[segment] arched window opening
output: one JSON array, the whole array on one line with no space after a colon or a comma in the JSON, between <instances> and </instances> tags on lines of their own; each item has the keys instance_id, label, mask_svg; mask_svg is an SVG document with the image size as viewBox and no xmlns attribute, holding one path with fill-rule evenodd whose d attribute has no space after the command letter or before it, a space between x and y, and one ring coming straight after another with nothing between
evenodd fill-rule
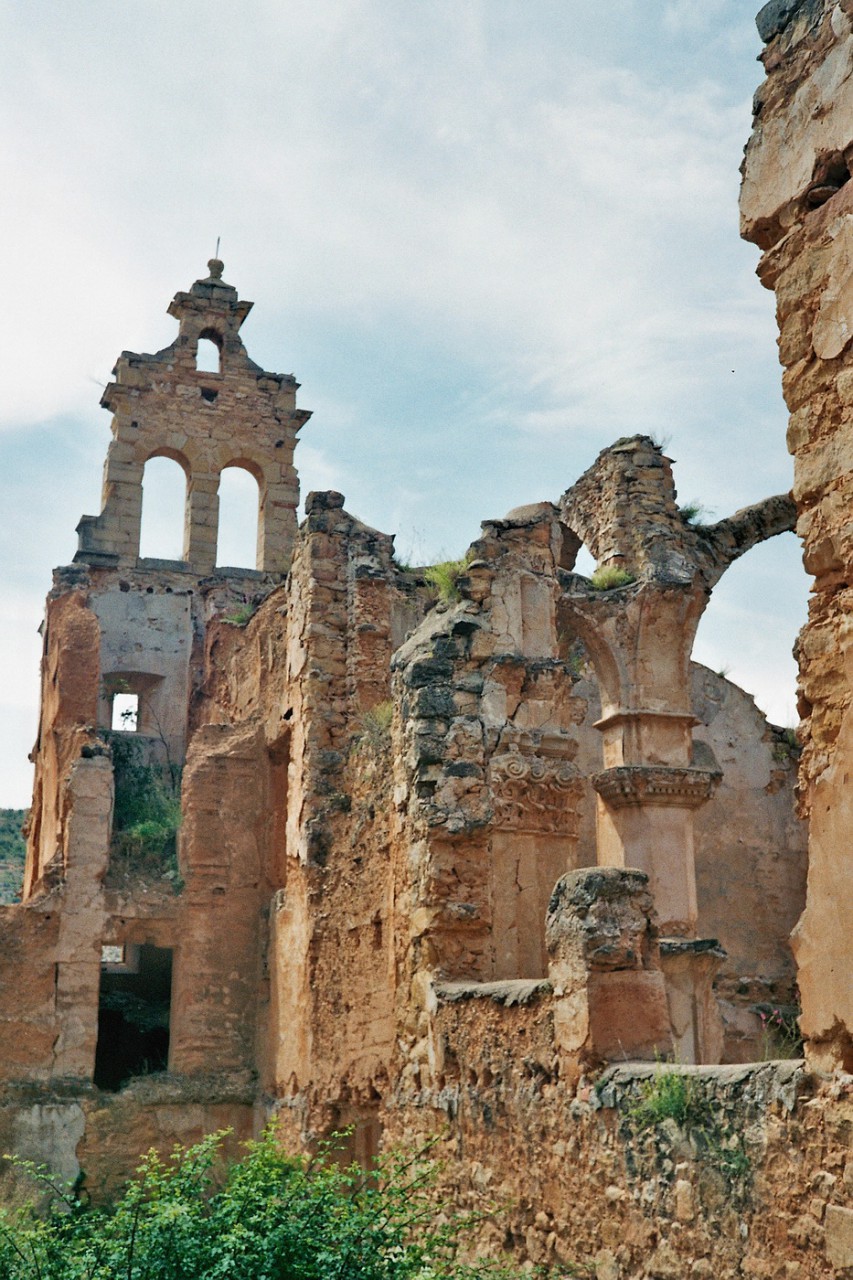
<instances>
[{"instance_id":1,"label":"arched window opening","mask_svg":"<svg viewBox=\"0 0 853 1280\"><path fill-rule=\"evenodd\" d=\"M795 705L796 667L791 650L795 638L806 619L809 582L802 570L800 546L794 534L783 534L756 546L728 569L714 589L698 628L691 658L725 676L751 695L772 724L795 726L798 719Z\"/></svg>"},{"instance_id":2,"label":"arched window opening","mask_svg":"<svg viewBox=\"0 0 853 1280\"><path fill-rule=\"evenodd\" d=\"M559 556L559 568L590 579L597 568L595 559L577 534L561 521L561 544Z\"/></svg>"},{"instance_id":3,"label":"arched window opening","mask_svg":"<svg viewBox=\"0 0 853 1280\"><path fill-rule=\"evenodd\" d=\"M141 556L180 561L183 557L184 537L184 516L186 501L186 477L179 463L165 456L148 459L144 469L140 551Z\"/></svg>"},{"instance_id":4,"label":"arched window opening","mask_svg":"<svg viewBox=\"0 0 853 1280\"><path fill-rule=\"evenodd\" d=\"M219 374L221 370L221 346L218 340L211 336L201 336L197 343L196 366L197 371L202 372Z\"/></svg>"},{"instance_id":5,"label":"arched window opening","mask_svg":"<svg viewBox=\"0 0 853 1280\"><path fill-rule=\"evenodd\" d=\"M219 495L219 521L217 545L217 567L252 568L256 567L259 512L259 485L253 475L242 466L234 464L224 468L220 476Z\"/></svg>"},{"instance_id":6,"label":"arched window opening","mask_svg":"<svg viewBox=\"0 0 853 1280\"><path fill-rule=\"evenodd\" d=\"M596 562L591 553L583 543L578 552L573 571L574 572L584 577L591 578L596 570Z\"/></svg>"}]
</instances>

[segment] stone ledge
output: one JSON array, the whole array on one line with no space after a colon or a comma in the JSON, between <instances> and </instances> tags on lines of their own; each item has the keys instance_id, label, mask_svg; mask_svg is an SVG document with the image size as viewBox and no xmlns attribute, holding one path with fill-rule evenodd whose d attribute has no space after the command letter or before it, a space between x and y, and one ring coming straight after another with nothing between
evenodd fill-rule
<instances>
[{"instance_id":1,"label":"stone ledge","mask_svg":"<svg viewBox=\"0 0 853 1280\"><path fill-rule=\"evenodd\" d=\"M439 1003L453 1003L473 999L489 999L498 1004L508 1007L515 1005L526 1005L539 997L552 994L553 989L549 979L517 979L485 983L467 982L438 982L434 984L434 991Z\"/></svg>"},{"instance_id":2,"label":"stone ledge","mask_svg":"<svg viewBox=\"0 0 853 1280\"><path fill-rule=\"evenodd\" d=\"M689 1076L708 1088L739 1095L747 1095L750 1102L762 1108L777 1102L790 1114L802 1097L811 1095L818 1081L806 1070L803 1058L741 1064L711 1065L691 1065L667 1062L625 1062L608 1067L596 1081L595 1094L601 1107L616 1108L620 1094L630 1091L633 1085L662 1074L675 1074Z\"/></svg>"}]
</instances>

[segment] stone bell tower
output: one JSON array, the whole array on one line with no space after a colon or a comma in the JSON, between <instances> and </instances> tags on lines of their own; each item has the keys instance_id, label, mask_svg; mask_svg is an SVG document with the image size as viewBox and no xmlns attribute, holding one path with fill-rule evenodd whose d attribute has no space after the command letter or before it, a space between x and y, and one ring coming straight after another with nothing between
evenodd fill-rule
<instances>
[{"instance_id":1,"label":"stone bell tower","mask_svg":"<svg viewBox=\"0 0 853 1280\"><path fill-rule=\"evenodd\" d=\"M179 332L173 344L152 355L123 352L113 371L115 379L106 389L100 403L113 413L112 438L105 465L101 514L82 517L78 526L79 548L74 561L104 567L139 568L143 468L149 459L164 456L179 462L187 477L183 563L199 575L213 572L216 562L219 479L224 467L239 466L253 474L260 488L256 569L273 575L287 572L295 534L298 480L293 461L297 432L311 415L294 404L298 385L293 376L264 371L250 359L239 333L253 303L239 300L236 289L222 281L223 262L211 259L208 276L175 296L168 310L179 322ZM217 354L218 370L200 368L199 349L209 343Z\"/></svg>"}]
</instances>

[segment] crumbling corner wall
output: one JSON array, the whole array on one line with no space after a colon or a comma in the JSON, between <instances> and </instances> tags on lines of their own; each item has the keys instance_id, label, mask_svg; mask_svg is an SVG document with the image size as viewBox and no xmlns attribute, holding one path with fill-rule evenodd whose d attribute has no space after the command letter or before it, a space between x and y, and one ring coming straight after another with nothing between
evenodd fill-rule
<instances>
[{"instance_id":1,"label":"crumbling corner wall","mask_svg":"<svg viewBox=\"0 0 853 1280\"><path fill-rule=\"evenodd\" d=\"M755 121L744 161L741 200L741 233L763 249L758 271L762 283L775 291L783 388L790 413L787 440L794 462L797 531L803 541L805 568L814 578L808 621L799 639L801 737L804 745L800 777L801 805L810 822L807 902L794 940L809 1056L814 1065L853 1067L853 860L848 853L853 809L848 777L853 761L853 634L849 621L853 604L853 324L853 90L853 4L848 0L773 0L759 14L766 79L755 96Z\"/></svg>"}]
</instances>

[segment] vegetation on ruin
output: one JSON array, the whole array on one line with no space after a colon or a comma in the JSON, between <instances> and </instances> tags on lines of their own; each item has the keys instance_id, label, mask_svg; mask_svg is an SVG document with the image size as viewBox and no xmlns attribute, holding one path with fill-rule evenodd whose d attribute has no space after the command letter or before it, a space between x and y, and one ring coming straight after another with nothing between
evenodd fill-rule
<instances>
[{"instance_id":1,"label":"vegetation on ruin","mask_svg":"<svg viewBox=\"0 0 853 1280\"><path fill-rule=\"evenodd\" d=\"M0 905L19 901L23 880L26 845L21 829L29 811L24 809L0 809Z\"/></svg>"},{"instance_id":2,"label":"vegetation on ruin","mask_svg":"<svg viewBox=\"0 0 853 1280\"><path fill-rule=\"evenodd\" d=\"M459 579L465 572L470 561L470 552L459 559L443 561L428 567L424 570L424 579L435 597L440 600L452 602L461 599L461 593L459 589Z\"/></svg>"},{"instance_id":3,"label":"vegetation on ruin","mask_svg":"<svg viewBox=\"0 0 853 1280\"><path fill-rule=\"evenodd\" d=\"M752 1166L742 1130L733 1128L720 1106L708 1092L699 1079L674 1066L663 1064L647 1079L638 1081L633 1096L628 1097L622 1109L626 1123L622 1133L628 1145L629 1167L638 1173L650 1158L656 1160L675 1144L686 1141L693 1152L695 1158L722 1179L733 1201L742 1202L748 1198L751 1182Z\"/></svg>"},{"instance_id":4,"label":"vegetation on ruin","mask_svg":"<svg viewBox=\"0 0 853 1280\"><path fill-rule=\"evenodd\" d=\"M113 761L115 790L111 866L152 873L178 884L177 835L181 819L180 789L181 771L172 763L152 763L145 759L147 743L129 734L113 733L109 735Z\"/></svg>"},{"instance_id":5,"label":"vegetation on ruin","mask_svg":"<svg viewBox=\"0 0 853 1280\"><path fill-rule=\"evenodd\" d=\"M631 584L635 581L634 577L631 573L616 566L599 566L591 576L590 581L593 588L598 591L607 591Z\"/></svg>"},{"instance_id":6,"label":"vegetation on ruin","mask_svg":"<svg viewBox=\"0 0 853 1280\"><path fill-rule=\"evenodd\" d=\"M393 716L393 702L387 699L360 713L357 720L356 737L356 749L361 750L366 748L377 754L389 746Z\"/></svg>"},{"instance_id":7,"label":"vegetation on ruin","mask_svg":"<svg viewBox=\"0 0 853 1280\"><path fill-rule=\"evenodd\" d=\"M801 1057L803 1053L803 1038L798 1026L799 1009L795 1006L784 1006L769 1004L764 1004L753 1007L761 1022L761 1061L789 1060Z\"/></svg>"},{"instance_id":8,"label":"vegetation on ruin","mask_svg":"<svg viewBox=\"0 0 853 1280\"><path fill-rule=\"evenodd\" d=\"M775 741L772 750L772 755L775 762L782 765L788 765L793 761L797 761L802 753L802 748L797 738L796 730L792 727L780 728L771 727Z\"/></svg>"},{"instance_id":9,"label":"vegetation on ruin","mask_svg":"<svg viewBox=\"0 0 853 1280\"><path fill-rule=\"evenodd\" d=\"M702 526L707 522L707 518L712 514L699 500L692 500L685 503L679 507L680 514L686 523L696 526Z\"/></svg>"},{"instance_id":10,"label":"vegetation on ruin","mask_svg":"<svg viewBox=\"0 0 853 1280\"><path fill-rule=\"evenodd\" d=\"M683 1127L693 1119L697 1104L694 1092L694 1083L691 1077L675 1070L661 1069L641 1083L638 1096L631 1101L628 1110L631 1119L639 1129L649 1128L669 1119Z\"/></svg>"},{"instance_id":11,"label":"vegetation on ruin","mask_svg":"<svg viewBox=\"0 0 853 1280\"><path fill-rule=\"evenodd\" d=\"M81 1191L58 1186L45 1171L15 1160L19 1170L30 1174L45 1207L0 1211L0 1274L7 1280L231 1280L497 1280L520 1274L493 1262L462 1263L459 1255L478 1217L456 1213L438 1214L430 1194L435 1176L426 1151L384 1157L369 1174L355 1165L345 1169L331 1162L331 1143L313 1160L285 1155L271 1131L247 1145L245 1157L225 1170L220 1156L224 1133L213 1134L191 1148L176 1147L168 1160L151 1151L143 1158L136 1177L112 1205L93 1207ZM571 1268L551 1276L578 1274Z\"/></svg>"},{"instance_id":12,"label":"vegetation on ruin","mask_svg":"<svg viewBox=\"0 0 853 1280\"><path fill-rule=\"evenodd\" d=\"M247 603L238 607L230 614L223 615L222 620L226 623L236 626L240 628L244 628L255 614L257 608L252 604Z\"/></svg>"}]
</instances>

